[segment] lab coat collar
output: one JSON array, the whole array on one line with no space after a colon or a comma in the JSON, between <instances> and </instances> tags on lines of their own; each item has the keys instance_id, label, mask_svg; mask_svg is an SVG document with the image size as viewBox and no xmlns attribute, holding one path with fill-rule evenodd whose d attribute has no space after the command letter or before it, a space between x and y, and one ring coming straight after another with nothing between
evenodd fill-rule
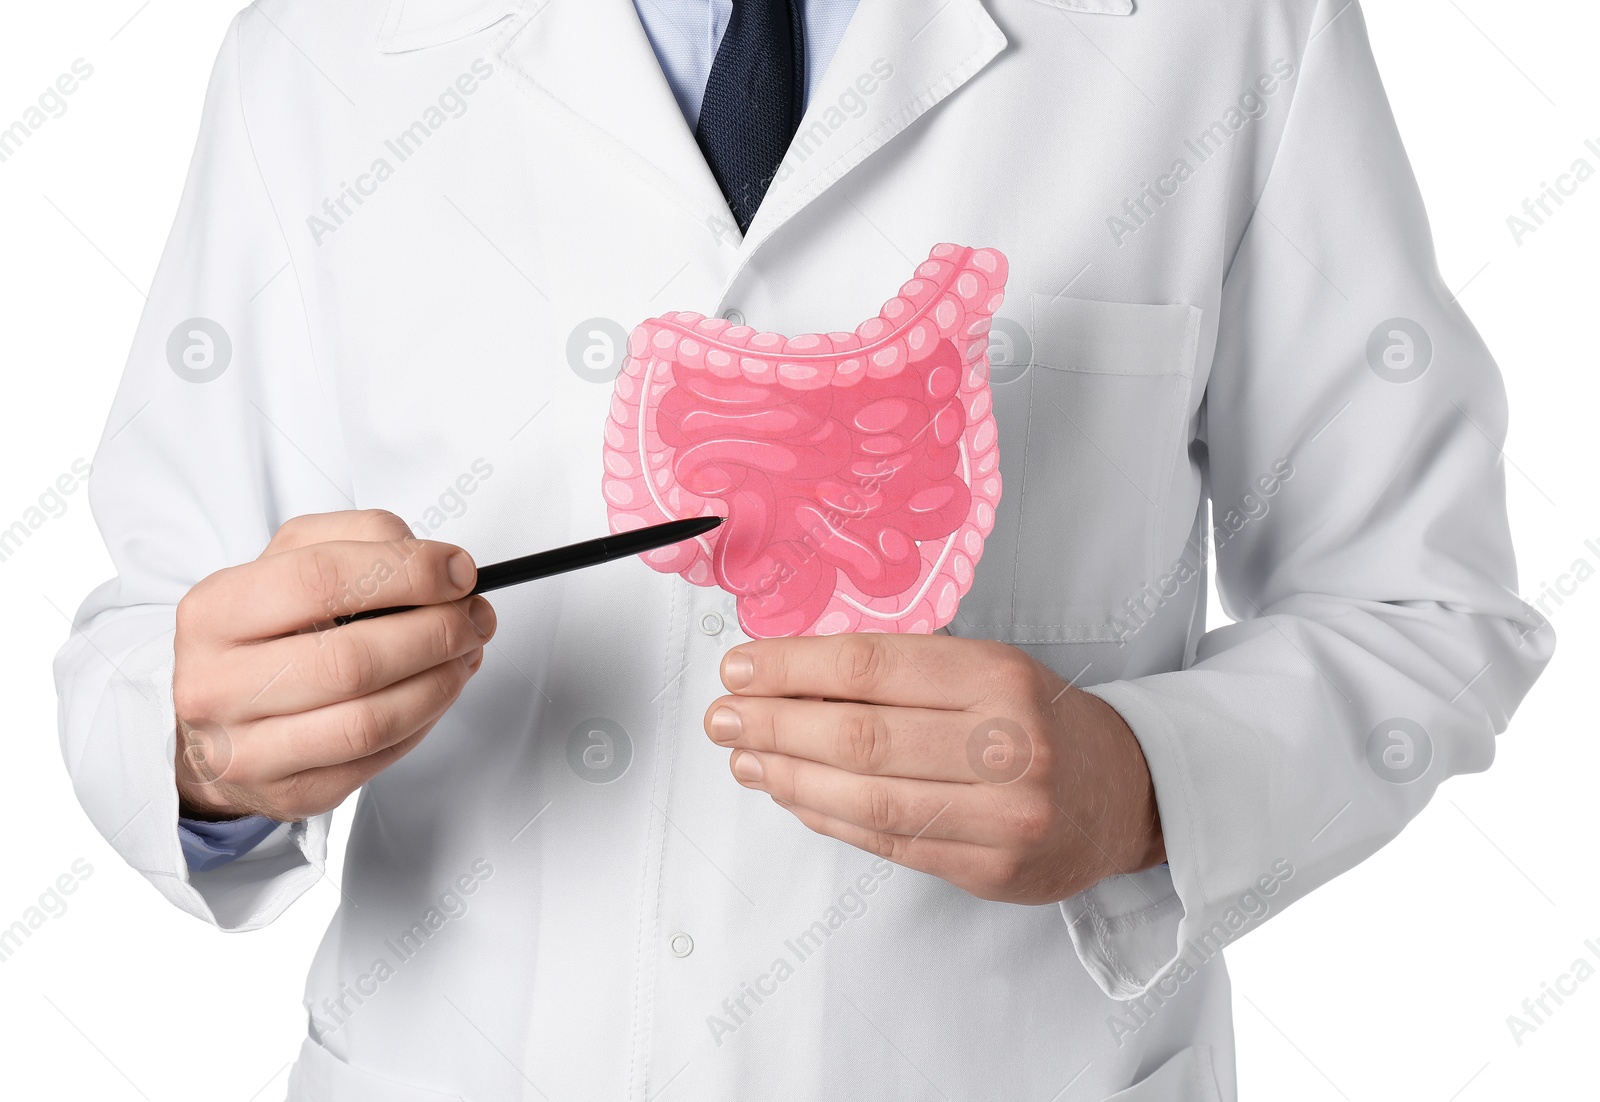
<instances>
[{"instance_id":1,"label":"lab coat collar","mask_svg":"<svg viewBox=\"0 0 1600 1102\"><path fill-rule=\"evenodd\" d=\"M695 220L725 241L740 240L728 206L673 95L631 0L527 0L517 23L500 36L495 47L495 63L548 108L572 118L581 134L601 152L620 157L625 169L673 200Z\"/></svg>"},{"instance_id":2,"label":"lab coat collar","mask_svg":"<svg viewBox=\"0 0 1600 1102\"><path fill-rule=\"evenodd\" d=\"M800 128L746 235L741 237L724 198L668 86L630 0L529 0L529 16L503 38L497 61L549 103L576 116L593 141L623 155L636 174L652 182L721 240L738 248L729 284L764 241L844 175L961 87L1003 50L1007 40L979 0L873 0L858 6L820 84L814 90ZM1128 0L1093 0L1097 3L1124 3Z\"/></svg>"},{"instance_id":3,"label":"lab coat collar","mask_svg":"<svg viewBox=\"0 0 1600 1102\"><path fill-rule=\"evenodd\" d=\"M402 53L448 43L482 31L508 17L531 7L529 0L392 0L377 38L377 47L383 53Z\"/></svg>"},{"instance_id":4,"label":"lab coat collar","mask_svg":"<svg viewBox=\"0 0 1600 1102\"><path fill-rule=\"evenodd\" d=\"M443 44L482 31L512 15L542 7L542 0L392 0L376 40L379 50L386 53L400 53ZM1068 11L1094 14L1129 15L1134 12L1134 0L1037 0L1041 3Z\"/></svg>"},{"instance_id":5,"label":"lab coat collar","mask_svg":"<svg viewBox=\"0 0 1600 1102\"><path fill-rule=\"evenodd\" d=\"M1004 49L1007 40L980 0L875 0L859 4L823 79L813 93L801 126L751 225L746 242L746 258L758 245L846 174L970 80Z\"/></svg>"},{"instance_id":6,"label":"lab coat collar","mask_svg":"<svg viewBox=\"0 0 1600 1102\"><path fill-rule=\"evenodd\" d=\"M393 0L377 40L381 51L398 53L456 41L515 16L519 19L497 42L499 60L521 79L586 124L597 141L621 148L643 172L713 232L740 245L740 269L759 245L833 184L977 74L1005 48L1007 40L980 0L877 0L859 5L820 85L815 89L800 130L748 233L741 239L725 200L681 114L630 0ZM1060 9L1091 14L1128 15L1134 11L1134 0L1037 0Z\"/></svg>"},{"instance_id":7,"label":"lab coat collar","mask_svg":"<svg viewBox=\"0 0 1600 1102\"><path fill-rule=\"evenodd\" d=\"M1095 14L1118 15L1130 15L1134 13L1134 0L1039 0L1039 2L1067 11Z\"/></svg>"},{"instance_id":8,"label":"lab coat collar","mask_svg":"<svg viewBox=\"0 0 1600 1102\"><path fill-rule=\"evenodd\" d=\"M859 4L820 84L813 93L801 126L749 229L733 279L764 241L845 175L958 90L1006 48L1007 40L980 0L875 0ZM1058 9L1089 14L1132 15L1135 0L1039 0Z\"/></svg>"}]
</instances>

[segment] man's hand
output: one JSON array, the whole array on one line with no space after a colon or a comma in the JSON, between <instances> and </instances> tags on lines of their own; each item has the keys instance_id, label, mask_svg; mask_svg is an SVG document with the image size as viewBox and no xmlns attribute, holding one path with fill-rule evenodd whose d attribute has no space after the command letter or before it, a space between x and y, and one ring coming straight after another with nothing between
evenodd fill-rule
<instances>
[{"instance_id":1,"label":"man's hand","mask_svg":"<svg viewBox=\"0 0 1600 1102\"><path fill-rule=\"evenodd\" d=\"M734 750L730 768L742 784L768 793L810 828L906 866L934 874L982 899L1041 905L1066 899L1111 875L1148 868L1166 859L1153 787L1142 751L1129 728L1106 702L1075 689L1018 649L992 642L934 636L860 634L758 641L736 647L722 661L722 681L733 694L714 701L705 720L711 739Z\"/></svg>"},{"instance_id":2,"label":"man's hand","mask_svg":"<svg viewBox=\"0 0 1600 1102\"><path fill-rule=\"evenodd\" d=\"M415 540L405 523L389 512L362 511L300 516L283 525L257 561L215 572L194 586L178 605L173 692L178 718L177 782L184 815L194 818L225 818L255 813L286 821L304 819L335 807L350 793L413 748L452 704L478 667L497 620L482 596L464 599L476 582L476 567L467 552L449 544ZM380 618L331 627L335 615L398 605L426 606Z\"/></svg>"}]
</instances>

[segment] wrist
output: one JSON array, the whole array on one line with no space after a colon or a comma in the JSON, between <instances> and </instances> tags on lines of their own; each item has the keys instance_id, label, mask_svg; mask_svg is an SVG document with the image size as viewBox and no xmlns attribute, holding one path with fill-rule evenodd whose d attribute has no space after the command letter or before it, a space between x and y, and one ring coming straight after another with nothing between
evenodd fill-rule
<instances>
[{"instance_id":1,"label":"wrist","mask_svg":"<svg viewBox=\"0 0 1600 1102\"><path fill-rule=\"evenodd\" d=\"M1076 693L1077 698L1090 710L1090 721L1096 730L1103 732L1109 747L1111 790L1119 794L1119 811L1111 825L1107 876L1141 871L1166 863L1167 856L1163 830L1153 780L1142 747L1132 729L1114 707L1094 694Z\"/></svg>"},{"instance_id":2,"label":"wrist","mask_svg":"<svg viewBox=\"0 0 1600 1102\"><path fill-rule=\"evenodd\" d=\"M227 799L221 775L231 761L231 743L224 729L214 726L198 726L179 720L175 767L175 780L180 818L200 822L225 822L245 818L254 813L251 809L235 806Z\"/></svg>"},{"instance_id":3,"label":"wrist","mask_svg":"<svg viewBox=\"0 0 1600 1102\"><path fill-rule=\"evenodd\" d=\"M237 821L252 816L252 812L227 808L208 807L196 804L186 795L181 784L179 788L178 810L180 819L193 822L208 822L213 823Z\"/></svg>"}]
</instances>

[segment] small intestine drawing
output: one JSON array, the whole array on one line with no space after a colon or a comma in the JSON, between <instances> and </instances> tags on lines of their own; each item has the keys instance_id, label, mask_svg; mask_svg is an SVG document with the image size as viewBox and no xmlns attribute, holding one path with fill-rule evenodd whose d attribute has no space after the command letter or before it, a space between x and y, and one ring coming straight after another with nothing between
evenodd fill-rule
<instances>
[{"instance_id":1,"label":"small intestine drawing","mask_svg":"<svg viewBox=\"0 0 1600 1102\"><path fill-rule=\"evenodd\" d=\"M930 633L949 623L971 583L1001 495L998 436L989 384L988 331L1003 295L1009 267L999 251L940 244L882 310L850 332L787 337L684 311L645 320L632 331L605 425L603 491L613 533L690 516L722 515L727 522L708 535L642 555L651 568L735 595L740 626L752 639L862 631Z\"/></svg>"}]
</instances>

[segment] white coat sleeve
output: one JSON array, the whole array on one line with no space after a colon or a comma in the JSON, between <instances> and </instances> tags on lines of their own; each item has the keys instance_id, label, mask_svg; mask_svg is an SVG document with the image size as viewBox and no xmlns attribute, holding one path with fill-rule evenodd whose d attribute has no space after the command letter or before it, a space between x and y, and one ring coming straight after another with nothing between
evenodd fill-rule
<instances>
[{"instance_id":1,"label":"white coat sleeve","mask_svg":"<svg viewBox=\"0 0 1600 1102\"><path fill-rule=\"evenodd\" d=\"M1499 732L1552 654L1549 625L1519 598L1505 503L1506 404L1498 368L1438 273L1423 204L1372 58L1360 9L1343 1L1319 5L1298 87L1262 193L1224 278L1217 351L1204 402L1201 441L1211 499L1219 593L1234 624L1204 634L1188 669L1093 687L1123 716L1142 744L1153 778L1171 868L1113 878L1061 905L1081 960L1108 994L1126 999L1172 983L1289 903L1356 865L1394 837L1449 775L1488 768Z\"/></svg>"},{"instance_id":2,"label":"white coat sleeve","mask_svg":"<svg viewBox=\"0 0 1600 1102\"><path fill-rule=\"evenodd\" d=\"M246 119L250 103L241 93L240 40L252 27L247 13L234 21L211 76L198 142L178 211L92 469L89 500L117 574L86 599L56 663L62 751L78 798L97 828L123 857L181 909L229 930L264 926L324 873L328 816L281 828L247 856L213 871L190 874L180 847L174 774L175 722L171 691L175 605L195 582L221 568L257 558L279 523L297 514L352 507L332 395L320 384L298 275L251 146Z\"/></svg>"}]
</instances>

